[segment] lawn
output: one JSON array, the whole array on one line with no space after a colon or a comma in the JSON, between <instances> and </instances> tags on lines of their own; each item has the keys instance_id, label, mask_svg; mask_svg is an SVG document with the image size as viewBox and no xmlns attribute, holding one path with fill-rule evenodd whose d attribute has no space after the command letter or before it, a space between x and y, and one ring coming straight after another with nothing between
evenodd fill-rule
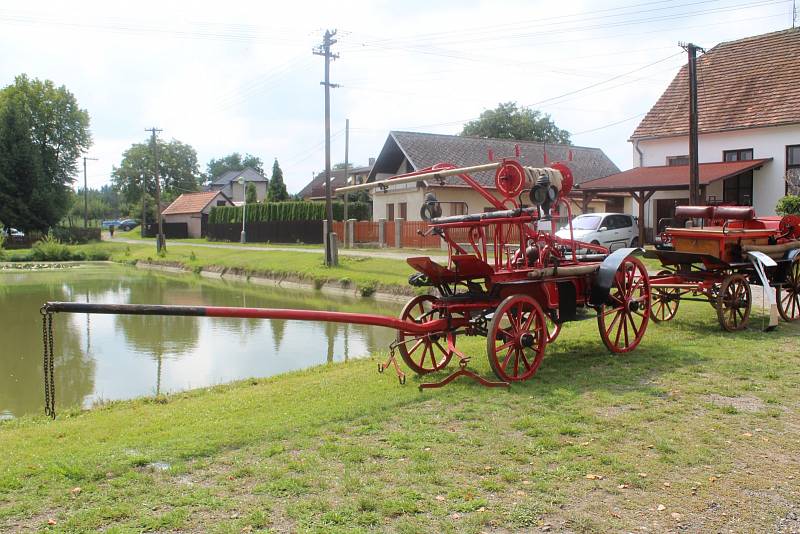
<instances>
[{"instance_id":1,"label":"lawn","mask_svg":"<svg viewBox=\"0 0 800 534\"><path fill-rule=\"evenodd\" d=\"M798 496L800 434L800 324L781 324L777 332L761 333L764 315L756 311L750 330L736 334L721 333L710 305L685 302L674 322L650 326L641 347L627 356L609 356L599 339L594 319L568 324L533 379L508 391L488 389L460 380L441 390L417 391L415 378L401 387L393 376L376 374L376 365L385 355L274 377L151 399L114 403L86 412L64 410L55 422L41 417L0 422L0 531L87 531L278 532L387 531L394 532L627 531L758 532L797 528ZM478 371L488 375L483 339L458 339Z\"/></svg>"},{"instance_id":2,"label":"lawn","mask_svg":"<svg viewBox=\"0 0 800 534\"><path fill-rule=\"evenodd\" d=\"M103 242L94 244L69 247L77 251L98 251L107 252L113 261L132 263L142 260L167 264L178 264L188 269L197 271L211 266L231 268L252 274L264 274L278 278L299 278L318 283L333 281L343 285L392 291L409 291L408 277L413 271L404 260L374 257L340 256L338 267L325 267L323 254L277 250L241 250L224 248L169 246L166 254L159 256L151 243L133 244Z\"/></svg>"}]
</instances>

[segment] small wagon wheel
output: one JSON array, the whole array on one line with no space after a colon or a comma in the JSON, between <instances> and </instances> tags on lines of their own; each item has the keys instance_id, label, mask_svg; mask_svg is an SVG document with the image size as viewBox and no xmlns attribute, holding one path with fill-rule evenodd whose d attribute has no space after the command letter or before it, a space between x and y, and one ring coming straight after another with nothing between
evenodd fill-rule
<instances>
[{"instance_id":1,"label":"small wagon wheel","mask_svg":"<svg viewBox=\"0 0 800 534\"><path fill-rule=\"evenodd\" d=\"M745 276L740 274L733 274L726 277L723 281L718 295L716 309L719 322L723 329L731 332L745 329L748 323L750 313L752 304L752 298L750 286Z\"/></svg>"},{"instance_id":2,"label":"small wagon wheel","mask_svg":"<svg viewBox=\"0 0 800 534\"><path fill-rule=\"evenodd\" d=\"M800 319L800 256L794 259L788 268L785 282L777 288L777 298L778 310L782 318L787 321L794 321Z\"/></svg>"},{"instance_id":3,"label":"small wagon wheel","mask_svg":"<svg viewBox=\"0 0 800 534\"><path fill-rule=\"evenodd\" d=\"M535 374L543 358L548 336L545 324L545 315L537 302L529 296L520 294L510 296L503 300L494 313L489 325L487 340L487 352L490 365L496 376L503 381L525 381Z\"/></svg>"},{"instance_id":4,"label":"small wagon wheel","mask_svg":"<svg viewBox=\"0 0 800 534\"><path fill-rule=\"evenodd\" d=\"M561 324L554 321L549 315L545 313L545 326L547 334L547 343L549 344L553 342L559 336L561 329Z\"/></svg>"},{"instance_id":5,"label":"small wagon wheel","mask_svg":"<svg viewBox=\"0 0 800 534\"><path fill-rule=\"evenodd\" d=\"M674 318L677 312L680 302L680 290L677 288L652 288L651 295L651 318L656 322L665 322ZM662 270L657 273L657 276L668 275L672 274L672 271Z\"/></svg>"},{"instance_id":6,"label":"small wagon wheel","mask_svg":"<svg viewBox=\"0 0 800 534\"><path fill-rule=\"evenodd\" d=\"M455 335L451 333L438 332L417 336L397 331L397 349L406 364L415 372L421 375L440 370L447 366L453 354L449 347L450 343L455 346ZM433 304L437 299L430 295L420 295L411 299L404 307L400 314L400 320L421 324L441 318L442 311L433 308Z\"/></svg>"},{"instance_id":7,"label":"small wagon wheel","mask_svg":"<svg viewBox=\"0 0 800 534\"><path fill-rule=\"evenodd\" d=\"M651 301L649 280L644 265L637 258L629 256L622 262L618 268L608 296L608 303L598 309L598 325L601 338L608 349L614 353L624 353L633 350L640 342L646 329L650 315Z\"/></svg>"}]
</instances>

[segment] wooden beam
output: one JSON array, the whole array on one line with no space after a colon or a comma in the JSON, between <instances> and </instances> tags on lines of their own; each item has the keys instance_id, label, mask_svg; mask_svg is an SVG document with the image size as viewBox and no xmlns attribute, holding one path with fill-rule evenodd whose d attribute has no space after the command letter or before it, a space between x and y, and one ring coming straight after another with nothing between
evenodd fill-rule
<instances>
[{"instance_id":1,"label":"wooden beam","mask_svg":"<svg viewBox=\"0 0 800 534\"><path fill-rule=\"evenodd\" d=\"M642 190L638 192L634 191L630 191L632 198L637 201L638 207L638 215L639 245L644 247L645 241L645 223L644 218L645 210L644 205L648 202L655 192L655 190Z\"/></svg>"}]
</instances>

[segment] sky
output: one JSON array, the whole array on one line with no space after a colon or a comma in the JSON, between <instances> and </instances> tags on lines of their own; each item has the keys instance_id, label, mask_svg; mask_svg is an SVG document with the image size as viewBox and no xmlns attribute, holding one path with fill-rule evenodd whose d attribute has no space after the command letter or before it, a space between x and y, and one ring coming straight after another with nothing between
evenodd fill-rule
<instances>
[{"instance_id":1,"label":"sky","mask_svg":"<svg viewBox=\"0 0 800 534\"><path fill-rule=\"evenodd\" d=\"M345 119L350 119L350 163L359 165L377 156L391 129L458 135L465 122L502 103L512 101L550 115L557 125L570 131L575 145L601 148L622 170L632 167L630 134L687 59L678 42L691 42L707 49L726 41L792 27L793 0L591 0L325 1L264 2L191 0L83 1L2 0L0 10L0 87L11 84L19 73L65 85L90 114L93 145L88 152L88 185L94 189L110 182L110 173L129 146L147 139L145 128L158 127L164 140L176 139L195 147L202 171L208 161L235 151L259 156L268 168L277 157L290 193L299 191L315 173L324 170L324 125L323 58L312 54L326 29L338 31L332 51L340 55L331 65L331 101L332 163L345 161Z\"/></svg>"}]
</instances>

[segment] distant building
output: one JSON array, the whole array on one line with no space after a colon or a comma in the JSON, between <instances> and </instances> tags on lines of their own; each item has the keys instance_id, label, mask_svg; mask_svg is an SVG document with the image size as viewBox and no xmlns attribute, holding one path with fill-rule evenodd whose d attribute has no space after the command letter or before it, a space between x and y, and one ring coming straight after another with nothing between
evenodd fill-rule
<instances>
[{"instance_id":1,"label":"distant building","mask_svg":"<svg viewBox=\"0 0 800 534\"><path fill-rule=\"evenodd\" d=\"M721 203L753 206L758 215L774 215L776 203L788 190L787 177L800 178L800 29L789 29L718 44L697 59L700 184L701 194L706 203ZM688 137L689 119L688 67L684 66L631 135L634 169L585 184L585 190L626 192L643 199L643 221L650 235L660 220L673 217L675 204L688 204L689 194ZM626 211L636 213L640 209L637 199L627 198Z\"/></svg>"},{"instance_id":2,"label":"distant building","mask_svg":"<svg viewBox=\"0 0 800 534\"><path fill-rule=\"evenodd\" d=\"M346 178L344 169L331 170L331 189L333 192L336 188L365 182L375 162L375 158L369 158L369 164L365 166L349 167ZM325 200L325 172L323 171L315 176L297 195L304 200Z\"/></svg>"},{"instance_id":3,"label":"distant building","mask_svg":"<svg viewBox=\"0 0 800 534\"><path fill-rule=\"evenodd\" d=\"M231 199L221 191L208 191L206 192L185 193L180 196L161 213L165 223L186 223L188 228L188 236L195 238L205 237L209 213L214 206L233 206Z\"/></svg>"},{"instance_id":4,"label":"distant building","mask_svg":"<svg viewBox=\"0 0 800 534\"><path fill-rule=\"evenodd\" d=\"M269 180L264 176L251 167L247 167L240 171L228 171L213 180L208 187L209 190L222 192L235 203L239 204L244 202L246 188L248 184L253 183L256 189L257 202L262 202L267 196L267 191ZM243 177L245 183L242 185L238 183L239 177Z\"/></svg>"},{"instance_id":5,"label":"distant building","mask_svg":"<svg viewBox=\"0 0 800 534\"><path fill-rule=\"evenodd\" d=\"M450 163L459 166L470 166L489 162L489 151L497 159L515 156L516 146L520 146L521 164L528 166L545 167L545 153L548 162L563 161L570 167L578 184L591 179L618 173L619 169L600 149L505 139L493 139L411 132L391 131L368 177L368 181L384 180L396 175L420 170L441 163ZM375 189L371 191L373 202L373 219L393 220L397 218L413 221L421 220L420 211L426 193L433 192L442 204L444 215L457 215L493 209L486 200L457 177L446 178L443 185L431 180L390 186L384 191ZM594 198L586 208L591 212L622 211L622 196L608 195ZM478 182L491 191L495 189L494 172L480 172L472 175ZM572 206L573 213L581 213L581 203L578 199Z\"/></svg>"}]
</instances>

